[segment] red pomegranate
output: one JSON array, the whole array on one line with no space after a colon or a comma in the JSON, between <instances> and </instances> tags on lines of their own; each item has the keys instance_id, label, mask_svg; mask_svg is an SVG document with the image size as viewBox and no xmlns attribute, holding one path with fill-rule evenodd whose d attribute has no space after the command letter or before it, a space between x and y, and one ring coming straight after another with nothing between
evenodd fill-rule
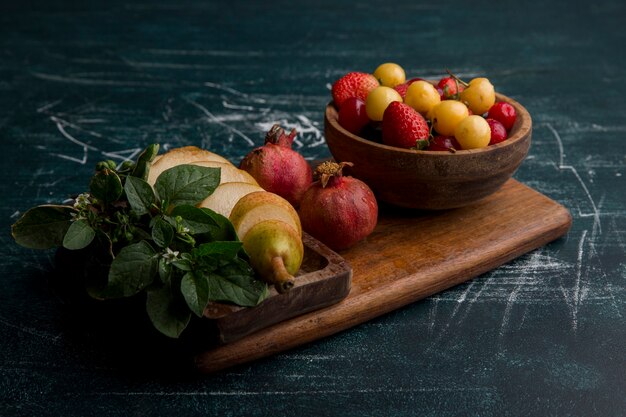
<instances>
[{"instance_id":1,"label":"red pomegranate","mask_svg":"<svg viewBox=\"0 0 626 417\"><path fill-rule=\"evenodd\" d=\"M366 184L355 178L342 175L342 168L354 165L348 162L337 163L331 162L324 162L315 169L319 179L311 185L302 198L299 213L303 229L310 234L335 250L347 249L366 237L373 231L377 223L378 207L374 194Z\"/></svg>"},{"instance_id":2,"label":"red pomegranate","mask_svg":"<svg viewBox=\"0 0 626 417\"><path fill-rule=\"evenodd\" d=\"M310 166L300 154L292 149L292 144L297 131L293 128L289 135L285 134L284 129L276 123L266 134L264 146L254 149L241 161L240 168L248 172L265 190L279 195L289 201L294 207L298 207L303 194L312 183L312 171Z\"/></svg>"}]
</instances>

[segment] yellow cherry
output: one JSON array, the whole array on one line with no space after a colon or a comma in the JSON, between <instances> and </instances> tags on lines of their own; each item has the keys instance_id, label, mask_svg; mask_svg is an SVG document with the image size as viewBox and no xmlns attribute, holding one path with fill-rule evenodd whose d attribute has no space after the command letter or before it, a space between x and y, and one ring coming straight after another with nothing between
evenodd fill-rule
<instances>
[{"instance_id":1,"label":"yellow cherry","mask_svg":"<svg viewBox=\"0 0 626 417\"><path fill-rule=\"evenodd\" d=\"M469 116L459 123L455 130L454 135L460 145L461 145L462 149L473 149L485 147L489 145L491 134L491 130L487 121L482 116L474 115Z\"/></svg>"},{"instance_id":2,"label":"yellow cherry","mask_svg":"<svg viewBox=\"0 0 626 417\"><path fill-rule=\"evenodd\" d=\"M384 63L377 67L373 74L375 78L379 81L382 86L390 87L394 87L405 82L406 78L405 72L403 68L397 64L393 63Z\"/></svg>"},{"instance_id":3,"label":"yellow cherry","mask_svg":"<svg viewBox=\"0 0 626 417\"><path fill-rule=\"evenodd\" d=\"M423 80L415 81L408 87L405 98L405 103L407 104L417 111L424 115L430 112L432 108L441 102L439 93L433 85Z\"/></svg>"},{"instance_id":4,"label":"yellow cherry","mask_svg":"<svg viewBox=\"0 0 626 417\"><path fill-rule=\"evenodd\" d=\"M469 112L467 106L459 101L455 100L443 100L433 108L430 113L430 117L435 131L441 135L450 136L454 135L455 129L459 123L469 116Z\"/></svg>"},{"instance_id":5,"label":"yellow cherry","mask_svg":"<svg viewBox=\"0 0 626 417\"><path fill-rule=\"evenodd\" d=\"M460 94L460 100L466 103L475 115L481 115L488 111L495 102L495 91L494 87L487 78L475 78L470 81L468 86Z\"/></svg>"},{"instance_id":6,"label":"yellow cherry","mask_svg":"<svg viewBox=\"0 0 626 417\"><path fill-rule=\"evenodd\" d=\"M366 101L366 112L370 120L375 121L382 121L384 112L390 103L395 101L402 102L402 97L397 91L390 87L380 86L371 91L368 95Z\"/></svg>"}]
</instances>

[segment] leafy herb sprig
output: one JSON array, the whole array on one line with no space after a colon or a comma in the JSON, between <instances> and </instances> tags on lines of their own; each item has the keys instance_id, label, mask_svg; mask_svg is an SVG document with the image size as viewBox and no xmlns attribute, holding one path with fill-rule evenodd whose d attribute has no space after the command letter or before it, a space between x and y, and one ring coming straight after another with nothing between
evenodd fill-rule
<instances>
[{"instance_id":1,"label":"leafy herb sprig","mask_svg":"<svg viewBox=\"0 0 626 417\"><path fill-rule=\"evenodd\" d=\"M34 249L46 249L60 247L74 251L93 251L109 266L105 280L87 279L85 285L90 297L103 300L134 296L146 292L146 310L155 328L167 336L177 338L187 326L193 315L201 317L209 302L229 302L244 306L255 306L268 296L268 286L256 278L229 219L209 209L195 206L214 192L220 182L220 169L191 165L180 165L164 171L157 179L153 187L146 182L150 166L158 152L159 144L148 145L135 162L125 162L118 169L113 161L104 161L96 164L96 171L89 184L89 191L76 197L73 205L43 205L29 209L12 227L12 234L17 244Z\"/></svg>"}]
</instances>

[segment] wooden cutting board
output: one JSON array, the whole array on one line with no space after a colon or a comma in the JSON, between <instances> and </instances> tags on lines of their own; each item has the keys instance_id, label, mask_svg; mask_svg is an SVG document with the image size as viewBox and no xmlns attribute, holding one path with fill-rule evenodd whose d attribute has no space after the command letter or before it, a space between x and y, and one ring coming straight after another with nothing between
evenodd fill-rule
<instances>
[{"instance_id":1,"label":"wooden cutting board","mask_svg":"<svg viewBox=\"0 0 626 417\"><path fill-rule=\"evenodd\" d=\"M203 372L211 372L271 355L336 333L461 283L497 267L523 254L548 243L565 234L571 225L572 219L567 209L545 196L514 180L509 180L499 191L473 206L440 212L419 212L389 207L380 207L379 222L374 232L364 241L352 248L339 254L351 264L353 270L352 287L348 296L337 304L284 321L247 336L235 342L214 348L195 357L196 367Z\"/></svg>"}]
</instances>

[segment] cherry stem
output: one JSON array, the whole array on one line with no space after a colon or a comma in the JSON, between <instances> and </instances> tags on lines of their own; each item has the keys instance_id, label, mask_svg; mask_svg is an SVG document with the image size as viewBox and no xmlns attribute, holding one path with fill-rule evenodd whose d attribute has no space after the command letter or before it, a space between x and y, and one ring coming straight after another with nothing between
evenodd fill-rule
<instances>
[{"instance_id":1,"label":"cherry stem","mask_svg":"<svg viewBox=\"0 0 626 417\"><path fill-rule=\"evenodd\" d=\"M271 258L271 263L273 270L273 282L276 289L281 294L286 292L294 286L295 280L293 276L287 270L284 264L283 258L279 256Z\"/></svg>"},{"instance_id":2,"label":"cherry stem","mask_svg":"<svg viewBox=\"0 0 626 417\"><path fill-rule=\"evenodd\" d=\"M468 87L469 87L469 84L466 82L462 80L451 72L449 69L446 69L446 72L454 79L458 82L462 84L463 86ZM458 92L458 89L457 90Z\"/></svg>"}]
</instances>

